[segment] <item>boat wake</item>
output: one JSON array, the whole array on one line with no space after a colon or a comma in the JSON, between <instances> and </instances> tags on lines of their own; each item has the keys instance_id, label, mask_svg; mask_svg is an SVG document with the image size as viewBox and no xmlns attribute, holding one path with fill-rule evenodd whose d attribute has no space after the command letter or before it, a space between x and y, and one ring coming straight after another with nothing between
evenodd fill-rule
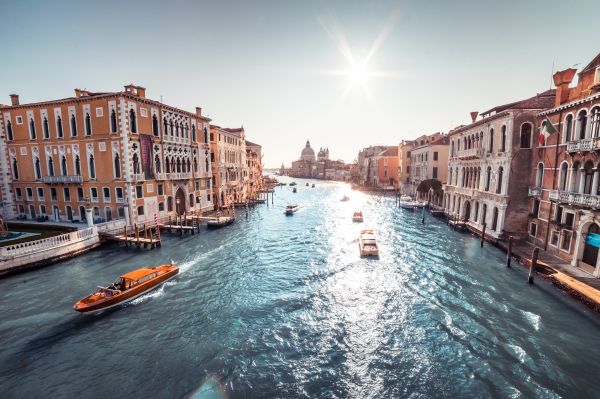
<instances>
[{"instance_id":1,"label":"boat wake","mask_svg":"<svg viewBox=\"0 0 600 399\"><path fill-rule=\"evenodd\" d=\"M130 305L138 305L147 301L153 298L162 296L164 293L164 287L170 284L167 282L163 284L160 287L141 296L129 302Z\"/></svg>"}]
</instances>

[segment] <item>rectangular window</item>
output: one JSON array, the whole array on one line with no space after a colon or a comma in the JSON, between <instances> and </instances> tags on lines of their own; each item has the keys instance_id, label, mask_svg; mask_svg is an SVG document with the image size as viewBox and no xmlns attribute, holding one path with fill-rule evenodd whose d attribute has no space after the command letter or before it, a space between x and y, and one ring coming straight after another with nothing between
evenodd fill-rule
<instances>
[{"instance_id":1,"label":"rectangular window","mask_svg":"<svg viewBox=\"0 0 600 399\"><path fill-rule=\"evenodd\" d=\"M97 201L98 199L98 192L96 187L92 187L90 190L91 194L91 200L93 201Z\"/></svg>"},{"instance_id":2,"label":"rectangular window","mask_svg":"<svg viewBox=\"0 0 600 399\"><path fill-rule=\"evenodd\" d=\"M33 189L31 187L27 187L26 189L27 195L27 199L31 201L32 199L33 201Z\"/></svg>"},{"instance_id":3,"label":"rectangular window","mask_svg":"<svg viewBox=\"0 0 600 399\"><path fill-rule=\"evenodd\" d=\"M65 201L69 201L71 200L70 195L70 189L66 187L63 190L64 195L64 199Z\"/></svg>"},{"instance_id":4,"label":"rectangular window","mask_svg":"<svg viewBox=\"0 0 600 399\"><path fill-rule=\"evenodd\" d=\"M55 187L52 187L50 188L51 192L51 200L53 201L57 201L57 191Z\"/></svg>"},{"instance_id":5,"label":"rectangular window","mask_svg":"<svg viewBox=\"0 0 600 399\"><path fill-rule=\"evenodd\" d=\"M595 74L595 78L594 82L595 84L599 84L600 82L600 66L596 68Z\"/></svg>"},{"instance_id":6,"label":"rectangular window","mask_svg":"<svg viewBox=\"0 0 600 399\"><path fill-rule=\"evenodd\" d=\"M574 219L574 214L572 213L567 213L569 212L565 213L565 223L564 221L565 227L571 228L573 227Z\"/></svg>"},{"instance_id":7,"label":"rectangular window","mask_svg":"<svg viewBox=\"0 0 600 399\"><path fill-rule=\"evenodd\" d=\"M123 188L119 187L117 187L116 190L116 198L118 199L122 199L123 197Z\"/></svg>"},{"instance_id":8,"label":"rectangular window","mask_svg":"<svg viewBox=\"0 0 600 399\"><path fill-rule=\"evenodd\" d=\"M562 222L563 208L562 206L557 206L556 210L555 217L554 221L557 223L561 223Z\"/></svg>"},{"instance_id":9,"label":"rectangular window","mask_svg":"<svg viewBox=\"0 0 600 399\"><path fill-rule=\"evenodd\" d=\"M530 235L534 237L536 236L537 230L537 224L535 223L531 223L530 226Z\"/></svg>"},{"instance_id":10,"label":"rectangular window","mask_svg":"<svg viewBox=\"0 0 600 399\"><path fill-rule=\"evenodd\" d=\"M164 202L160 202L158 205L158 209L160 212L164 211Z\"/></svg>"},{"instance_id":11,"label":"rectangular window","mask_svg":"<svg viewBox=\"0 0 600 399\"><path fill-rule=\"evenodd\" d=\"M137 187L136 185L136 197L139 198L143 198L143 187L142 185L138 185Z\"/></svg>"},{"instance_id":12,"label":"rectangular window","mask_svg":"<svg viewBox=\"0 0 600 399\"><path fill-rule=\"evenodd\" d=\"M22 192L21 188L15 188L15 191L16 199L19 200L22 198Z\"/></svg>"},{"instance_id":13,"label":"rectangular window","mask_svg":"<svg viewBox=\"0 0 600 399\"><path fill-rule=\"evenodd\" d=\"M433 153L433 160L436 161L438 160L438 152L436 151L434 152Z\"/></svg>"},{"instance_id":14,"label":"rectangular window","mask_svg":"<svg viewBox=\"0 0 600 399\"><path fill-rule=\"evenodd\" d=\"M438 169L437 167L433 167L432 178L437 179L438 175Z\"/></svg>"},{"instance_id":15,"label":"rectangular window","mask_svg":"<svg viewBox=\"0 0 600 399\"><path fill-rule=\"evenodd\" d=\"M539 216L540 202L538 199L535 199L534 201L532 213L532 216L537 218Z\"/></svg>"},{"instance_id":16,"label":"rectangular window","mask_svg":"<svg viewBox=\"0 0 600 399\"><path fill-rule=\"evenodd\" d=\"M572 237L572 232L570 231L563 230L563 237L561 245L561 249L568 252L570 250L570 246Z\"/></svg>"},{"instance_id":17,"label":"rectangular window","mask_svg":"<svg viewBox=\"0 0 600 399\"><path fill-rule=\"evenodd\" d=\"M146 186L147 192L149 193L153 193L154 191L153 185L152 183L148 183Z\"/></svg>"},{"instance_id":18,"label":"rectangular window","mask_svg":"<svg viewBox=\"0 0 600 399\"><path fill-rule=\"evenodd\" d=\"M78 201L79 200L83 200L84 196L84 191L82 187L78 187L77 190Z\"/></svg>"},{"instance_id":19,"label":"rectangular window","mask_svg":"<svg viewBox=\"0 0 600 399\"><path fill-rule=\"evenodd\" d=\"M163 184L158 184L157 187L158 195L164 195L163 186Z\"/></svg>"},{"instance_id":20,"label":"rectangular window","mask_svg":"<svg viewBox=\"0 0 600 399\"><path fill-rule=\"evenodd\" d=\"M40 200L44 200L44 189L39 187L38 186L37 191L38 199Z\"/></svg>"},{"instance_id":21,"label":"rectangular window","mask_svg":"<svg viewBox=\"0 0 600 399\"><path fill-rule=\"evenodd\" d=\"M108 187L104 187L103 190L103 195L105 203L110 201L110 188Z\"/></svg>"},{"instance_id":22,"label":"rectangular window","mask_svg":"<svg viewBox=\"0 0 600 399\"><path fill-rule=\"evenodd\" d=\"M22 116L17 116L16 119L16 123L19 125L23 124L23 120Z\"/></svg>"},{"instance_id":23,"label":"rectangular window","mask_svg":"<svg viewBox=\"0 0 600 399\"><path fill-rule=\"evenodd\" d=\"M556 247L558 246L559 238L559 233L557 230L553 230L551 233L550 245L554 247Z\"/></svg>"},{"instance_id":24,"label":"rectangular window","mask_svg":"<svg viewBox=\"0 0 600 399\"><path fill-rule=\"evenodd\" d=\"M96 110L96 117L102 117L103 115L103 108L101 107L97 107Z\"/></svg>"},{"instance_id":25,"label":"rectangular window","mask_svg":"<svg viewBox=\"0 0 600 399\"><path fill-rule=\"evenodd\" d=\"M139 215L144 215L144 206L139 206L137 209L138 216Z\"/></svg>"}]
</instances>

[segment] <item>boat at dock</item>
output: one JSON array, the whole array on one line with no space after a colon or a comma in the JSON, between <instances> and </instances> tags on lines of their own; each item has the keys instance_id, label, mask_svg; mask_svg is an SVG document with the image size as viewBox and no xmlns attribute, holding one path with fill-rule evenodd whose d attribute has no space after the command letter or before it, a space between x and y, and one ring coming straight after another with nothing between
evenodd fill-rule
<instances>
[{"instance_id":1,"label":"boat at dock","mask_svg":"<svg viewBox=\"0 0 600 399\"><path fill-rule=\"evenodd\" d=\"M232 224L236 221L234 216L220 216L208 221L207 222L207 227L210 228L219 228L227 226Z\"/></svg>"},{"instance_id":2,"label":"boat at dock","mask_svg":"<svg viewBox=\"0 0 600 399\"><path fill-rule=\"evenodd\" d=\"M416 207L416 203L411 197L406 195L402 195L400 198L399 205L402 208L409 209L413 209Z\"/></svg>"},{"instance_id":3,"label":"boat at dock","mask_svg":"<svg viewBox=\"0 0 600 399\"><path fill-rule=\"evenodd\" d=\"M372 230L362 230L359 239L359 246L361 257L379 257L379 252L375 237L375 236Z\"/></svg>"},{"instance_id":4,"label":"boat at dock","mask_svg":"<svg viewBox=\"0 0 600 399\"><path fill-rule=\"evenodd\" d=\"M300 208L299 206L294 204L295 205L288 205L285 210L284 213L287 215L292 215L297 212Z\"/></svg>"},{"instance_id":5,"label":"boat at dock","mask_svg":"<svg viewBox=\"0 0 600 399\"><path fill-rule=\"evenodd\" d=\"M363 215L361 211L359 210L355 210L352 217L353 222L363 222Z\"/></svg>"},{"instance_id":6,"label":"boat at dock","mask_svg":"<svg viewBox=\"0 0 600 399\"><path fill-rule=\"evenodd\" d=\"M75 311L83 313L95 312L105 310L128 302L156 288L176 275L180 269L174 264L146 268L141 268L122 275L118 281L106 287L101 287L95 292L77 302L74 306Z\"/></svg>"}]
</instances>

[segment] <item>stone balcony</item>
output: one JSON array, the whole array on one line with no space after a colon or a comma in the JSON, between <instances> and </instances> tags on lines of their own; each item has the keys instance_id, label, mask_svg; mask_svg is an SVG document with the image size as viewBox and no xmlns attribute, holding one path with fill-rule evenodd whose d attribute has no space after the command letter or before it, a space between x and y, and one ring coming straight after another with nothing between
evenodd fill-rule
<instances>
[{"instance_id":1,"label":"stone balcony","mask_svg":"<svg viewBox=\"0 0 600 399\"><path fill-rule=\"evenodd\" d=\"M43 181L44 183L51 184L80 184L84 181L83 180L82 176L74 175L76 176L44 176Z\"/></svg>"},{"instance_id":2,"label":"stone balcony","mask_svg":"<svg viewBox=\"0 0 600 399\"><path fill-rule=\"evenodd\" d=\"M591 208L596 209L600 209L600 195L595 195L569 192L557 190L551 190L549 196L550 200L559 203L563 203L565 204Z\"/></svg>"},{"instance_id":3,"label":"stone balcony","mask_svg":"<svg viewBox=\"0 0 600 399\"><path fill-rule=\"evenodd\" d=\"M166 180L178 180L191 179L192 177L192 173L190 172L173 172L171 173L167 173L165 174Z\"/></svg>"},{"instance_id":4,"label":"stone balcony","mask_svg":"<svg viewBox=\"0 0 600 399\"><path fill-rule=\"evenodd\" d=\"M474 159L482 157L483 153L483 148L472 148L464 150L458 151L455 157L459 159Z\"/></svg>"},{"instance_id":5,"label":"stone balcony","mask_svg":"<svg viewBox=\"0 0 600 399\"><path fill-rule=\"evenodd\" d=\"M542 196L542 187L532 186L528 188L528 196L532 197L539 198Z\"/></svg>"},{"instance_id":6,"label":"stone balcony","mask_svg":"<svg viewBox=\"0 0 600 399\"><path fill-rule=\"evenodd\" d=\"M146 180L145 178L145 174L143 173L132 174L132 181L135 182L140 182Z\"/></svg>"},{"instance_id":7,"label":"stone balcony","mask_svg":"<svg viewBox=\"0 0 600 399\"><path fill-rule=\"evenodd\" d=\"M567 144L567 152L571 153L582 152L587 152L600 149L600 138L588 138L584 139L570 141Z\"/></svg>"}]
</instances>

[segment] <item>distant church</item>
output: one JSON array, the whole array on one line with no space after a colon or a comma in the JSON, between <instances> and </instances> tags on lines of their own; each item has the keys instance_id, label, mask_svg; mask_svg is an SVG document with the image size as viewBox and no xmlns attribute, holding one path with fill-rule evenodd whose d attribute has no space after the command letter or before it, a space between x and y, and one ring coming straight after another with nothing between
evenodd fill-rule
<instances>
[{"instance_id":1,"label":"distant church","mask_svg":"<svg viewBox=\"0 0 600 399\"><path fill-rule=\"evenodd\" d=\"M311 148L309 140L307 140L305 148L301 151L301 155L299 160L292 162L292 167L290 173L291 176L298 177L314 177L315 175L317 158L316 158L314 150ZM323 150L319 151L319 156L321 157ZM327 157L328 155L328 149L327 151Z\"/></svg>"}]
</instances>

